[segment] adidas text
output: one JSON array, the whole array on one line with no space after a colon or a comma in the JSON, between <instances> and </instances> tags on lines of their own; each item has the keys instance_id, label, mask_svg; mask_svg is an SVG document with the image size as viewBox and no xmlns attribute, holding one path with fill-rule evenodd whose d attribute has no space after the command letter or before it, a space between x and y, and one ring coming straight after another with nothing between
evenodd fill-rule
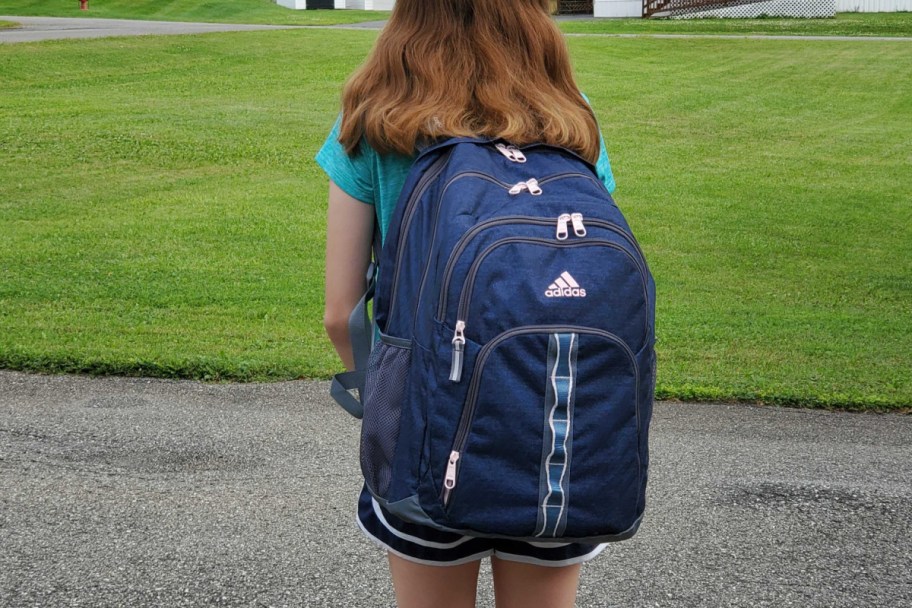
<instances>
[{"instance_id":1,"label":"adidas text","mask_svg":"<svg viewBox=\"0 0 912 608\"><path fill-rule=\"evenodd\" d=\"M586 290L581 288L561 288L549 289L545 291L545 297L586 297Z\"/></svg>"},{"instance_id":2,"label":"adidas text","mask_svg":"<svg viewBox=\"0 0 912 608\"><path fill-rule=\"evenodd\" d=\"M585 297L586 293L585 289L581 288L578 282L571 276L569 272L565 271L545 290L545 297Z\"/></svg>"}]
</instances>

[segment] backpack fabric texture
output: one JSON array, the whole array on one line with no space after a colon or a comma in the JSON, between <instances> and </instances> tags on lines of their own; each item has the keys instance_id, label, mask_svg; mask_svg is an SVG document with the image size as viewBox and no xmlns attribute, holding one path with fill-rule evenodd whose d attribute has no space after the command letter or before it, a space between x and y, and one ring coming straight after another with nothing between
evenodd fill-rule
<instances>
[{"instance_id":1,"label":"backpack fabric texture","mask_svg":"<svg viewBox=\"0 0 912 608\"><path fill-rule=\"evenodd\" d=\"M567 150L541 144L517 148L501 141L454 138L427 148L419 154L407 178L380 256L373 315L378 337L364 371L361 464L368 490L387 511L406 521L463 534L541 542L606 542L628 539L637 531L644 512L648 465L648 432L655 388L655 290L653 278L629 226L591 165Z\"/></svg>"}]
</instances>

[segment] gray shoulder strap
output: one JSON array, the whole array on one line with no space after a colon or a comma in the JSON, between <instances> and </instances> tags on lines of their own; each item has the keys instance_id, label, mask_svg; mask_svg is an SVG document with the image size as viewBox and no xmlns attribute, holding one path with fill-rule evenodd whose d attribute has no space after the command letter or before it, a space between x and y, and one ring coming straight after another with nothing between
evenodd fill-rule
<instances>
[{"instance_id":1,"label":"gray shoulder strap","mask_svg":"<svg viewBox=\"0 0 912 608\"><path fill-rule=\"evenodd\" d=\"M363 397L368 360L374 343L375 329L368 311L368 304L373 298L375 290L381 239L379 228L375 228L372 248L374 260L369 266L366 278L366 290L349 317L348 328L355 366L354 370L336 374L333 378L329 393L340 406L353 416L360 419L363 415ZM357 396L351 391L356 391Z\"/></svg>"}]
</instances>

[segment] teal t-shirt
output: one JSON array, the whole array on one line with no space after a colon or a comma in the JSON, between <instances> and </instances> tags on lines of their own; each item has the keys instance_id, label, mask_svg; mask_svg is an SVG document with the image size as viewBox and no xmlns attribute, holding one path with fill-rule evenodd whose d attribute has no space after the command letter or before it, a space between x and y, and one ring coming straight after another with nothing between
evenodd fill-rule
<instances>
[{"instance_id":1,"label":"teal t-shirt","mask_svg":"<svg viewBox=\"0 0 912 608\"><path fill-rule=\"evenodd\" d=\"M316 156L316 160L333 182L349 195L358 200L375 206L377 216L379 220L381 235L384 239L395 207L414 157L396 154L379 154L363 141L357 154L349 156L338 140L341 121L341 115L336 121L325 142ZM616 187L604 141L600 136L600 153L596 167L598 177L602 180L609 192L613 192Z\"/></svg>"}]
</instances>

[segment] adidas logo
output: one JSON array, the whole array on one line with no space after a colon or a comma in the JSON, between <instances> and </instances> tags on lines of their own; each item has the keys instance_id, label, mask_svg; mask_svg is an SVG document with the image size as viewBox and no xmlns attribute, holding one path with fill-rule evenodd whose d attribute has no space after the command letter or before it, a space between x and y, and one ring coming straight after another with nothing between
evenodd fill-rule
<instances>
[{"instance_id":1,"label":"adidas logo","mask_svg":"<svg viewBox=\"0 0 912 608\"><path fill-rule=\"evenodd\" d=\"M574 278L565 270L548 288L544 294L547 297L586 297L586 290L581 288Z\"/></svg>"}]
</instances>

